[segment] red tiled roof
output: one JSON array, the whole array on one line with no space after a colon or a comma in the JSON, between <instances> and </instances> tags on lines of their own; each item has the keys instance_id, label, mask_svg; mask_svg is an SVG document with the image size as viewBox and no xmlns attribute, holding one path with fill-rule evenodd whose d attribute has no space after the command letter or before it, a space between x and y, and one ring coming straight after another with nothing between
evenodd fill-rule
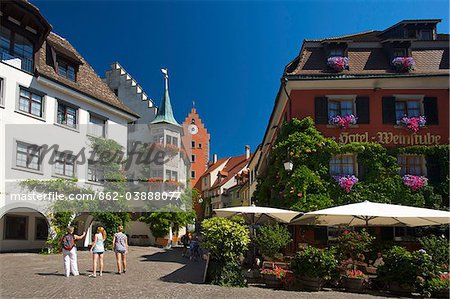
<instances>
[{"instance_id":1,"label":"red tiled roof","mask_svg":"<svg viewBox=\"0 0 450 299\"><path fill-rule=\"evenodd\" d=\"M124 104L102 80L93 69L66 39L52 32L51 32L39 51L39 59L36 64L38 74L48 78L94 98L104 103L134 116L138 116L138 114ZM47 43L55 49L55 51L78 62L80 63L77 74L77 78L76 82L67 79L60 76L51 65L47 64Z\"/></svg>"},{"instance_id":2,"label":"red tiled roof","mask_svg":"<svg viewBox=\"0 0 450 299\"><path fill-rule=\"evenodd\" d=\"M327 59L325 51L322 47L305 47L300 55L286 67L286 75L324 75L328 76L332 75L361 74L396 74L395 70L391 68L389 59L383 48L348 48L349 69L337 74L330 72L327 66ZM412 74L440 74L438 73L448 74L449 70L449 47L440 49L416 49L412 48L412 56L416 63L415 70L410 72Z\"/></svg>"},{"instance_id":3,"label":"red tiled roof","mask_svg":"<svg viewBox=\"0 0 450 299\"><path fill-rule=\"evenodd\" d=\"M382 31L375 30L352 34L313 40L305 40L298 56L285 67L285 75L312 77L319 77L344 78L348 75L408 75L421 74L419 75L449 74L449 47L448 43L445 44L441 41L449 41L450 34L436 34L436 40L418 40L414 38L405 39L400 29L418 23L435 26L442 20L436 19L428 20L404 20ZM415 70L405 74L399 74L392 68L390 58L390 42L404 42L408 43L411 50L411 55L414 59L416 63ZM327 66L327 55L326 50L329 43L342 43L347 44L347 53L349 61L349 69L338 73L331 71Z\"/></svg>"},{"instance_id":4,"label":"red tiled roof","mask_svg":"<svg viewBox=\"0 0 450 299\"><path fill-rule=\"evenodd\" d=\"M224 178L220 180L216 180L214 184L212 185L210 189L212 189L223 185L231 179L247 165L251 157L247 160L245 155L240 155L242 156L236 156L229 158L223 170L224 171L228 173L228 175Z\"/></svg>"}]
</instances>

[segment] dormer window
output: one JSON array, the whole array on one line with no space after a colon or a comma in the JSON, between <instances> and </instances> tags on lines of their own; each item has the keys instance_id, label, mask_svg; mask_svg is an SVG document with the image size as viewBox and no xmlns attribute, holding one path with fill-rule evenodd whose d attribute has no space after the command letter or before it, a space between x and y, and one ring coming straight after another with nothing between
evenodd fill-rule
<instances>
[{"instance_id":1,"label":"dormer window","mask_svg":"<svg viewBox=\"0 0 450 299\"><path fill-rule=\"evenodd\" d=\"M66 60L60 59L62 58L57 58L57 62L58 66L57 70L59 75L67 79L72 81L76 81L76 68L74 64L72 64Z\"/></svg>"},{"instance_id":2,"label":"dormer window","mask_svg":"<svg viewBox=\"0 0 450 299\"><path fill-rule=\"evenodd\" d=\"M429 29L423 29L419 31L419 39L422 40L433 40L433 30Z\"/></svg>"},{"instance_id":3,"label":"dormer window","mask_svg":"<svg viewBox=\"0 0 450 299\"><path fill-rule=\"evenodd\" d=\"M397 48L393 49L393 58L400 57L406 57L408 56L408 52L406 48Z\"/></svg>"},{"instance_id":4,"label":"dormer window","mask_svg":"<svg viewBox=\"0 0 450 299\"><path fill-rule=\"evenodd\" d=\"M344 49L342 48L333 48L331 49L330 50L329 57L343 57L344 55Z\"/></svg>"}]
</instances>

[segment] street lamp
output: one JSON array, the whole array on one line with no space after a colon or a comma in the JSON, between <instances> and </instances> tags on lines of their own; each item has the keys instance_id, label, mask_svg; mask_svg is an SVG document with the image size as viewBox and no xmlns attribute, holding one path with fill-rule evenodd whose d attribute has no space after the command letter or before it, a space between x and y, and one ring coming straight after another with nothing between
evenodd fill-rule
<instances>
[{"instance_id":1,"label":"street lamp","mask_svg":"<svg viewBox=\"0 0 450 299\"><path fill-rule=\"evenodd\" d=\"M285 162L284 163L284 169L289 172L290 171L292 171L293 167L293 162L289 160Z\"/></svg>"}]
</instances>

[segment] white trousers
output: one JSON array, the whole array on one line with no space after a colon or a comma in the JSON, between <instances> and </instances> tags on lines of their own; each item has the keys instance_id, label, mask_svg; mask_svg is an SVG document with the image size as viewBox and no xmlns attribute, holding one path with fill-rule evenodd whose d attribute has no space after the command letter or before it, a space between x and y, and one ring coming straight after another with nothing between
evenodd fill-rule
<instances>
[{"instance_id":1,"label":"white trousers","mask_svg":"<svg viewBox=\"0 0 450 299\"><path fill-rule=\"evenodd\" d=\"M80 275L79 274L77 262L77 252L76 247L73 247L70 251L63 249L63 256L64 264L65 276L68 278L71 272L74 276Z\"/></svg>"}]
</instances>

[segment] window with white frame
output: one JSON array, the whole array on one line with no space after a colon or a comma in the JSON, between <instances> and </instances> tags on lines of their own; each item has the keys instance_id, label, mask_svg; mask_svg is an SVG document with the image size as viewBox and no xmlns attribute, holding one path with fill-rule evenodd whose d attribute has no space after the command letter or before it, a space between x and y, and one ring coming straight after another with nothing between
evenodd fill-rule
<instances>
[{"instance_id":1,"label":"window with white frame","mask_svg":"<svg viewBox=\"0 0 450 299\"><path fill-rule=\"evenodd\" d=\"M163 176L163 170L152 170L152 177L157 178L162 178Z\"/></svg>"},{"instance_id":2,"label":"window with white frame","mask_svg":"<svg viewBox=\"0 0 450 299\"><path fill-rule=\"evenodd\" d=\"M26 113L39 117L43 117L44 106L44 102L42 94L38 94L26 89L22 87L20 88L19 101L19 110Z\"/></svg>"},{"instance_id":3,"label":"window with white frame","mask_svg":"<svg viewBox=\"0 0 450 299\"><path fill-rule=\"evenodd\" d=\"M196 175L195 171L191 171L191 178L195 178L196 176Z\"/></svg>"},{"instance_id":4,"label":"window with white frame","mask_svg":"<svg viewBox=\"0 0 450 299\"><path fill-rule=\"evenodd\" d=\"M90 115L89 124L89 129L88 131L90 135L97 137L106 137L106 119L91 113Z\"/></svg>"},{"instance_id":5,"label":"window with white frame","mask_svg":"<svg viewBox=\"0 0 450 299\"><path fill-rule=\"evenodd\" d=\"M330 50L330 55L328 56L333 57L343 57L344 55L344 49L342 48L333 48L331 49Z\"/></svg>"},{"instance_id":6,"label":"window with white frame","mask_svg":"<svg viewBox=\"0 0 450 299\"><path fill-rule=\"evenodd\" d=\"M174 181L178 181L178 175L177 171L166 170L166 180Z\"/></svg>"},{"instance_id":7,"label":"window with white frame","mask_svg":"<svg viewBox=\"0 0 450 299\"><path fill-rule=\"evenodd\" d=\"M19 167L34 170L41 170L41 148L36 145L32 145L21 142L17 142L16 147L16 166Z\"/></svg>"},{"instance_id":8,"label":"window with white frame","mask_svg":"<svg viewBox=\"0 0 450 299\"><path fill-rule=\"evenodd\" d=\"M195 148L196 144L196 142L195 141L191 141L191 148Z\"/></svg>"},{"instance_id":9,"label":"window with white frame","mask_svg":"<svg viewBox=\"0 0 450 299\"><path fill-rule=\"evenodd\" d=\"M399 120L405 116L412 117L417 117L421 115L421 101L417 99L412 100L402 99L396 99L395 102L395 106L396 120Z\"/></svg>"},{"instance_id":10,"label":"window with white frame","mask_svg":"<svg viewBox=\"0 0 450 299\"><path fill-rule=\"evenodd\" d=\"M420 155L399 155L397 159L398 159L398 163L400 167L400 175L403 175L402 176L407 174L412 175L425 175L425 160L424 156Z\"/></svg>"},{"instance_id":11,"label":"window with white frame","mask_svg":"<svg viewBox=\"0 0 450 299\"><path fill-rule=\"evenodd\" d=\"M76 157L70 154L63 152L57 152L55 153L54 166L54 174L62 176L70 177L74 177L75 173Z\"/></svg>"},{"instance_id":12,"label":"window with white frame","mask_svg":"<svg viewBox=\"0 0 450 299\"><path fill-rule=\"evenodd\" d=\"M195 162L196 160L196 155L191 155L191 162Z\"/></svg>"},{"instance_id":13,"label":"window with white frame","mask_svg":"<svg viewBox=\"0 0 450 299\"><path fill-rule=\"evenodd\" d=\"M73 128L77 128L77 121L78 108L75 108L75 107L58 100L57 121L58 124L60 124Z\"/></svg>"},{"instance_id":14,"label":"window with white frame","mask_svg":"<svg viewBox=\"0 0 450 299\"><path fill-rule=\"evenodd\" d=\"M92 160L88 160L88 181L92 182L96 182L100 183L104 181L104 168L101 164L100 162Z\"/></svg>"},{"instance_id":15,"label":"window with white frame","mask_svg":"<svg viewBox=\"0 0 450 299\"><path fill-rule=\"evenodd\" d=\"M354 101L350 99L337 100L333 99L329 99L328 102L328 117L333 117L338 115L342 116L351 115L351 114L355 115L354 108Z\"/></svg>"},{"instance_id":16,"label":"window with white frame","mask_svg":"<svg viewBox=\"0 0 450 299\"><path fill-rule=\"evenodd\" d=\"M355 172L356 166L356 159L355 155L351 154L344 154L340 155L336 155L331 158L330 163L330 175L335 176L351 175L355 175L357 173Z\"/></svg>"}]
</instances>

